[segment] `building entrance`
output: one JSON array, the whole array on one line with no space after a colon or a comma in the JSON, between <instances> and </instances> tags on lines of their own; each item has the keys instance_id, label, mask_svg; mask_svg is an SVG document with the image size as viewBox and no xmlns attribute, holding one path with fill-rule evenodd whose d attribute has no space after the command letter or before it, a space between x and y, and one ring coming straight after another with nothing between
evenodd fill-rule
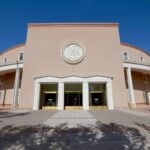
<instances>
[{"instance_id":1,"label":"building entrance","mask_svg":"<svg viewBox=\"0 0 150 150\"><path fill-rule=\"evenodd\" d=\"M66 92L65 95L65 106L82 106L82 93L80 92Z\"/></svg>"},{"instance_id":2,"label":"building entrance","mask_svg":"<svg viewBox=\"0 0 150 150\"><path fill-rule=\"evenodd\" d=\"M41 88L40 101L40 108L43 109L56 109L58 102L58 84L53 83L51 84L41 84Z\"/></svg>"},{"instance_id":3,"label":"building entrance","mask_svg":"<svg viewBox=\"0 0 150 150\"><path fill-rule=\"evenodd\" d=\"M56 106L57 93L53 92L55 93L45 93L45 97L44 102L43 101L44 106Z\"/></svg>"},{"instance_id":4,"label":"building entrance","mask_svg":"<svg viewBox=\"0 0 150 150\"><path fill-rule=\"evenodd\" d=\"M89 86L90 100L90 107L92 108L96 107L94 108L104 107L105 109L106 105L106 86L105 84L97 83L90 83Z\"/></svg>"},{"instance_id":5,"label":"building entrance","mask_svg":"<svg viewBox=\"0 0 150 150\"><path fill-rule=\"evenodd\" d=\"M70 84L65 84L65 91L64 96L65 102L64 106L65 104L65 109L77 109L82 108L82 84L78 83L72 83L74 84L68 83Z\"/></svg>"}]
</instances>

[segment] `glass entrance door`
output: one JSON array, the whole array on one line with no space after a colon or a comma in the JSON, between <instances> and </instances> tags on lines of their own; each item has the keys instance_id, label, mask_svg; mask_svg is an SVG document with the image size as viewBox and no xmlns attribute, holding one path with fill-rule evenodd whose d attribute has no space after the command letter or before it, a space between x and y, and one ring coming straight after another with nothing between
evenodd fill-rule
<instances>
[{"instance_id":1,"label":"glass entrance door","mask_svg":"<svg viewBox=\"0 0 150 150\"><path fill-rule=\"evenodd\" d=\"M82 93L80 92L66 92L65 95L65 106L82 106Z\"/></svg>"},{"instance_id":2,"label":"glass entrance door","mask_svg":"<svg viewBox=\"0 0 150 150\"><path fill-rule=\"evenodd\" d=\"M93 92L92 94L91 92L91 102L92 106L102 106L106 105L105 102L104 97L104 93L97 92Z\"/></svg>"},{"instance_id":3,"label":"glass entrance door","mask_svg":"<svg viewBox=\"0 0 150 150\"><path fill-rule=\"evenodd\" d=\"M40 103L40 108L43 109L56 109L58 102L58 84L54 83L50 83L52 84L41 84L41 88Z\"/></svg>"},{"instance_id":4,"label":"glass entrance door","mask_svg":"<svg viewBox=\"0 0 150 150\"><path fill-rule=\"evenodd\" d=\"M44 106L56 106L56 100L57 96L56 93L45 93L45 97Z\"/></svg>"},{"instance_id":5,"label":"glass entrance door","mask_svg":"<svg viewBox=\"0 0 150 150\"><path fill-rule=\"evenodd\" d=\"M65 109L77 109L82 108L82 84L80 83L66 83L65 86L64 99L64 103Z\"/></svg>"},{"instance_id":6,"label":"glass entrance door","mask_svg":"<svg viewBox=\"0 0 150 150\"><path fill-rule=\"evenodd\" d=\"M90 92L89 97L90 95L89 100L89 104L91 108L105 108L106 106L106 84L104 83L90 83L89 86L89 94Z\"/></svg>"}]
</instances>

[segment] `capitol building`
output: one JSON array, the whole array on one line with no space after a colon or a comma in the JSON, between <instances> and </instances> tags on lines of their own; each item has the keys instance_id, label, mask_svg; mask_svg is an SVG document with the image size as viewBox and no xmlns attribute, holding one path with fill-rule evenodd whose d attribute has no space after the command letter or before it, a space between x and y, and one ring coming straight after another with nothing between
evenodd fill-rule
<instances>
[{"instance_id":1,"label":"capitol building","mask_svg":"<svg viewBox=\"0 0 150 150\"><path fill-rule=\"evenodd\" d=\"M29 23L28 26L26 43L19 44L3 51L0 54L0 103L1 107L8 107L13 109L20 108L24 108L36 110L43 109L55 109L59 110L70 109L81 109L85 110L94 109L112 109L129 107L130 108L135 108L141 105L150 105L150 55L147 51L132 45L120 41L119 30L119 23Z\"/></svg>"}]
</instances>

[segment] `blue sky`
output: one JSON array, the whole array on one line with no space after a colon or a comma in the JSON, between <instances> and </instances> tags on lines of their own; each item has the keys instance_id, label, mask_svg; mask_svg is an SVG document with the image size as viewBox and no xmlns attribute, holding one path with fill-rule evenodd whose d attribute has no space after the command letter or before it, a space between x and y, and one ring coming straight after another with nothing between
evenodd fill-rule
<instances>
[{"instance_id":1,"label":"blue sky","mask_svg":"<svg viewBox=\"0 0 150 150\"><path fill-rule=\"evenodd\" d=\"M46 22L120 22L120 33L121 41L129 43L145 49L150 52L150 0L0 0L0 50L3 50L16 44L21 43L26 41L27 23Z\"/></svg>"}]
</instances>

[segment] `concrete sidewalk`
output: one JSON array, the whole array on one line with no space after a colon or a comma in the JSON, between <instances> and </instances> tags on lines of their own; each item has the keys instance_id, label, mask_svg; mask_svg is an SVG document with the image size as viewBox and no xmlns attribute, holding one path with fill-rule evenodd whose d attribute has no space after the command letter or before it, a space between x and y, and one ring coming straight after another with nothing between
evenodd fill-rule
<instances>
[{"instance_id":1,"label":"concrete sidewalk","mask_svg":"<svg viewBox=\"0 0 150 150\"><path fill-rule=\"evenodd\" d=\"M93 110L89 111L77 110L70 110L66 111L30 111L26 112L20 111L15 112L11 112L0 111L0 150L34 150L32 149L40 150L46 149L57 150L55 149L62 150L92 150L111 150L109 149L118 150L150 150L150 120L145 117L126 112L123 112L115 110Z\"/></svg>"},{"instance_id":2,"label":"concrete sidewalk","mask_svg":"<svg viewBox=\"0 0 150 150\"><path fill-rule=\"evenodd\" d=\"M79 110L63 110L65 111L60 111L55 114L49 119L45 122L43 124L47 126L54 127L56 127L64 124L68 127L71 128L75 128L79 126L83 126L88 127L96 124L97 120L87 111Z\"/></svg>"},{"instance_id":3,"label":"concrete sidewalk","mask_svg":"<svg viewBox=\"0 0 150 150\"><path fill-rule=\"evenodd\" d=\"M143 117L147 117L145 118L150 119L150 112L142 111L143 110L129 109L118 109L118 111L119 111L127 113L138 116Z\"/></svg>"}]
</instances>

